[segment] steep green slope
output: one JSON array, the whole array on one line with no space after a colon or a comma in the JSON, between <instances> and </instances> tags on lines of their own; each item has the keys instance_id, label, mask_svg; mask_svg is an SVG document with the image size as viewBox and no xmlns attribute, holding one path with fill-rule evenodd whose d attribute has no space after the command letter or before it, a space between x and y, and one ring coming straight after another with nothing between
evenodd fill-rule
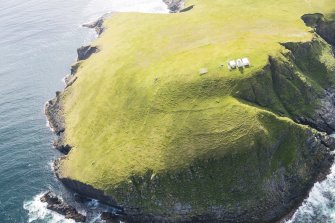
<instances>
[{"instance_id":1,"label":"steep green slope","mask_svg":"<svg viewBox=\"0 0 335 223\"><path fill-rule=\"evenodd\" d=\"M59 173L61 177L76 180L102 190L113 197L118 204L128 207L139 207L146 213L167 217L175 220L197 216L208 216L216 219L237 215L242 219L273 219L286 212L285 207L281 206L279 211L268 212L278 204L288 204L288 209L294 205L318 174L316 167L327 158L322 146L309 127L298 124L292 120L312 120L320 103L319 99L325 89L334 83L335 62L330 46L308 28L300 18L303 14L315 12L329 13L335 10L335 2L331 0L279 0L274 1L252 0L225 1L221 0L188 0L187 5L195 5L194 9L186 13L170 15L161 15L130 13L117 13L104 23L108 30L93 44L101 51L79 65L76 82L61 95L66 126L66 141L74 147L66 158L61 163ZM251 59L252 66L243 70L228 71L225 65L228 60L247 56ZM198 71L204 67L210 72L201 76ZM258 200L262 201L258 211L255 205Z\"/></svg>"}]
</instances>

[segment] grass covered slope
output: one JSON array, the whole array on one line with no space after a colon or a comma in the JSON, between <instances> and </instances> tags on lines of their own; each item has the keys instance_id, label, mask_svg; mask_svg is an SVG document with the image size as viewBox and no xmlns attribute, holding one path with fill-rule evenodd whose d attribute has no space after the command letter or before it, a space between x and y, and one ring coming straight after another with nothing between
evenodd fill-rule
<instances>
[{"instance_id":1,"label":"grass covered slope","mask_svg":"<svg viewBox=\"0 0 335 223\"><path fill-rule=\"evenodd\" d=\"M318 103L315 99L320 92L334 81L333 73L335 66L330 46L312 33L300 18L303 14L317 12L326 14L335 11L335 2L331 0L237 0L233 1L215 0L198 1L188 0L187 5L195 5L194 9L186 13L167 15L128 13L117 13L104 23L108 30L94 43L101 51L82 63L77 73L78 80L64 92L62 98L66 127L66 141L74 146L67 158L62 161L60 171L62 177L74 179L100 189L113 196L119 204L142 208L146 212L178 219L183 211L193 216L207 214L215 215L216 210L239 214L236 209L255 211L252 201L263 200L264 207L272 208L268 201L277 199L294 186L303 188L311 179L311 168L321 157L312 157L308 142L312 135L306 126L296 124L292 119L298 116L312 117ZM248 56L253 66L242 71L227 71L226 61ZM291 173L298 182L278 184L278 178ZM294 48L298 42L306 42L303 53ZM202 76L198 75L201 68L207 68L209 72ZM311 62L317 64L317 70L308 67ZM273 199L271 192L280 194ZM282 187L279 193L274 185ZM285 46L278 43L289 43L293 45ZM272 219L272 215L263 218Z\"/></svg>"}]
</instances>

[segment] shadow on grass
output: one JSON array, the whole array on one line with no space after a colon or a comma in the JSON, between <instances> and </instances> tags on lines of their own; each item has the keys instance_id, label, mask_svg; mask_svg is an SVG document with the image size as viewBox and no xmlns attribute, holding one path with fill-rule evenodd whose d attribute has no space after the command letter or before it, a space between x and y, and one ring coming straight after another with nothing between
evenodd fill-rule
<instances>
[{"instance_id":1,"label":"shadow on grass","mask_svg":"<svg viewBox=\"0 0 335 223\"><path fill-rule=\"evenodd\" d=\"M193 9L195 5L191 5L191 6L185 8L181 10L180 9L180 13L186 12L192 10Z\"/></svg>"}]
</instances>

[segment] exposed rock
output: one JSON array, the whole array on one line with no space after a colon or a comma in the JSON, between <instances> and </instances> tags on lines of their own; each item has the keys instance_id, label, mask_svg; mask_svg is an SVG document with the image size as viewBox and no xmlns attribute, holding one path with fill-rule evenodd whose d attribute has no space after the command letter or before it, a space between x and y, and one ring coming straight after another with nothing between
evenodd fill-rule
<instances>
[{"instance_id":1,"label":"exposed rock","mask_svg":"<svg viewBox=\"0 0 335 223\"><path fill-rule=\"evenodd\" d=\"M334 83L330 80L327 87L325 87L321 92L316 92L313 88L309 86L305 86L301 91L302 94L307 95L306 97L307 101L303 102L307 105L313 101L319 101L319 104L312 117L307 115L294 116L295 120L299 123L308 125L322 132L327 132L329 135L335 131L335 88L333 85ZM302 43L290 43L282 44L293 54L289 56L289 60L303 72L310 73L316 66L321 72L328 73L332 76L335 72L334 68L328 68L314 57L321 57L320 52L315 52L314 49L323 47L328 44L324 41L322 42L315 39L310 42ZM287 67L285 72L288 73L293 72L293 67ZM276 70L276 61L272 60L272 65ZM287 78L295 78L295 75L291 75L291 77L287 76ZM310 61L310 63L305 64L304 60ZM283 73L282 69L278 71Z\"/></svg>"},{"instance_id":2,"label":"exposed rock","mask_svg":"<svg viewBox=\"0 0 335 223\"><path fill-rule=\"evenodd\" d=\"M118 213L106 212L102 212L101 215L101 219L105 221L107 222L105 223L119 223L121 221L125 223L127 223L126 217L123 215Z\"/></svg>"},{"instance_id":3,"label":"exposed rock","mask_svg":"<svg viewBox=\"0 0 335 223\"><path fill-rule=\"evenodd\" d=\"M48 101L45 106L45 114L48 120L51 129L55 132L58 137L53 143L54 148L58 150L62 153L66 155L70 152L72 146L64 143L64 135L65 127L64 120L62 116L62 109L60 103L60 99L62 92L57 91L54 99ZM65 88L72 86L78 78L76 75L75 75L80 65L80 61L88 59L92 54L99 52L99 48L88 45L89 46L83 46L77 49L78 58L78 62L71 66L71 74L66 76L64 79L66 86ZM102 33L102 25L104 17L103 17L93 24L85 26L92 28L98 28Z\"/></svg>"},{"instance_id":4,"label":"exposed rock","mask_svg":"<svg viewBox=\"0 0 335 223\"><path fill-rule=\"evenodd\" d=\"M54 163L54 167L55 173L58 178L67 188L72 190L79 194L80 195L89 198L93 198L98 200L101 202L119 209L122 210L122 208L117 206L117 204L115 200L111 197L107 195L102 191L84 183L71 179L62 177L60 171L60 162L67 157L63 156L58 159L56 159Z\"/></svg>"},{"instance_id":5,"label":"exposed rock","mask_svg":"<svg viewBox=\"0 0 335 223\"><path fill-rule=\"evenodd\" d=\"M92 28L94 28L96 31L98 35L100 35L104 32L105 28L103 25L104 21L106 18L111 16L112 14L113 13L108 13L104 15L96 21L88 24L84 24L83 27Z\"/></svg>"},{"instance_id":6,"label":"exposed rock","mask_svg":"<svg viewBox=\"0 0 335 223\"><path fill-rule=\"evenodd\" d=\"M319 100L321 100L320 107L321 108L317 109L315 117L313 119L305 117L297 117L297 120L299 123L306 124L320 131L327 132L328 134L332 134L335 130L335 89L328 89L324 91L324 96Z\"/></svg>"},{"instance_id":7,"label":"exposed rock","mask_svg":"<svg viewBox=\"0 0 335 223\"><path fill-rule=\"evenodd\" d=\"M257 204L252 201L245 204L232 204L229 206L214 206L207 209L212 210L205 215L194 216L190 215L193 210L183 204L179 204L178 208L174 208L174 216L168 214L159 216L150 214L143 212L139 209L131 207L125 207L124 211L127 215L119 215L104 213L104 218L111 220L108 222L113 222L117 219L121 218L130 222L184 222L182 223L191 222L236 222L236 218L243 222L272 222L279 219L281 216L299 205L307 195L314 182L322 179L327 174L329 169L333 162L333 155L328 151L332 150L324 145L326 144L333 148L335 147L334 141L325 134L318 133L316 136L312 131L307 131L309 137L305 144L301 148L297 149L299 157L289 170L281 169L265 182L262 189L267 192L267 197ZM87 196L96 198L114 207L117 203L110 197L88 185L69 179L59 178L66 186ZM305 172L302 177L308 177L308 183L303 182L300 175L302 166ZM242 184L235 189L240 190L242 186L246 190L253 189ZM172 179L178 182L178 175ZM153 180L151 185L156 185L155 180ZM176 220L175 216L179 216Z\"/></svg>"},{"instance_id":8,"label":"exposed rock","mask_svg":"<svg viewBox=\"0 0 335 223\"><path fill-rule=\"evenodd\" d=\"M170 13L176 13L180 12L181 8L182 10L184 6L184 0L163 0L164 3L167 4L168 8L170 11Z\"/></svg>"},{"instance_id":9,"label":"exposed rock","mask_svg":"<svg viewBox=\"0 0 335 223\"><path fill-rule=\"evenodd\" d=\"M72 86L74 83L78 78L75 74L76 70L77 71L76 69L72 75L72 71L71 69L71 74L67 75L64 79L65 84L66 86L65 88Z\"/></svg>"},{"instance_id":10,"label":"exposed rock","mask_svg":"<svg viewBox=\"0 0 335 223\"><path fill-rule=\"evenodd\" d=\"M77 79L79 77L75 76L74 77L70 79L67 83L66 88L72 86Z\"/></svg>"},{"instance_id":11,"label":"exposed rock","mask_svg":"<svg viewBox=\"0 0 335 223\"><path fill-rule=\"evenodd\" d=\"M66 155L69 153L72 147L68 144L64 145L64 133L61 133L60 135L53 143L54 148L63 154Z\"/></svg>"},{"instance_id":12,"label":"exposed rock","mask_svg":"<svg viewBox=\"0 0 335 223\"><path fill-rule=\"evenodd\" d=\"M316 28L317 33L323 38L330 44L335 45L335 31L334 33L335 27L335 21L324 21L320 23Z\"/></svg>"},{"instance_id":13,"label":"exposed rock","mask_svg":"<svg viewBox=\"0 0 335 223\"><path fill-rule=\"evenodd\" d=\"M57 91L56 93L56 97L53 99L48 101L45 106L45 114L49 122L50 127L58 136L63 132L65 131L65 127L63 119L60 114L62 111L61 107L59 103L60 102L60 98L61 92Z\"/></svg>"},{"instance_id":14,"label":"exposed rock","mask_svg":"<svg viewBox=\"0 0 335 223\"><path fill-rule=\"evenodd\" d=\"M320 138L321 143L325 145L327 147L332 151L334 151L335 149L335 139L334 137L330 137L330 136L324 133L318 133L317 137L318 137L319 140Z\"/></svg>"},{"instance_id":15,"label":"exposed rock","mask_svg":"<svg viewBox=\"0 0 335 223\"><path fill-rule=\"evenodd\" d=\"M80 66L80 62L78 62L74 64L71 66L71 75L73 75L74 76L79 68Z\"/></svg>"},{"instance_id":16,"label":"exposed rock","mask_svg":"<svg viewBox=\"0 0 335 223\"><path fill-rule=\"evenodd\" d=\"M314 13L316 14L306 14L301 17L301 18L305 23L308 26L314 28L316 28L319 23L323 20L324 20L324 18L323 14L319 13Z\"/></svg>"},{"instance_id":17,"label":"exposed rock","mask_svg":"<svg viewBox=\"0 0 335 223\"><path fill-rule=\"evenodd\" d=\"M99 49L96 47L94 47L89 45L87 46L83 46L77 49L78 59L78 61L82 60L86 60L87 59L93 54L99 52Z\"/></svg>"},{"instance_id":18,"label":"exposed rock","mask_svg":"<svg viewBox=\"0 0 335 223\"><path fill-rule=\"evenodd\" d=\"M323 15L319 13L314 13L316 14L306 14L302 16L302 18L306 25L311 27L315 29L316 33L317 33L330 44L333 45L335 45L335 20L327 20L324 15Z\"/></svg>"},{"instance_id":19,"label":"exposed rock","mask_svg":"<svg viewBox=\"0 0 335 223\"><path fill-rule=\"evenodd\" d=\"M64 137L65 125L64 120L62 115L62 109L60 103L61 92L58 91L55 98L47 102L45 106L45 114L48 120L50 127L55 133L57 135L57 139L53 141L53 147L65 155L69 153L72 147L71 146L67 144L65 146L64 141Z\"/></svg>"},{"instance_id":20,"label":"exposed rock","mask_svg":"<svg viewBox=\"0 0 335 223\"><path fill-rule=\"evenodd\" d=\"M92 200L88 198L77 193L74 193L74 200L79 203L83 203L91 201Z\"/></svg>"},{"instance_id":21,"label":"exposed rock","mask_svg":"<svg viewBox=\"0 0 335 223\"><path fill-rule=\"evenodd\" d=\"M301 43L290 42L292 43L281 43L288 50L280 57L269 57L269 63L261 70L255 73L252 78L247 78L239 83L236 90L236 97L257 105L266 108L279 115L289 117L298 123L307 125L319 131L330 133L334 132L335 128L335 107L334 68L321 62L324 52L328 52L327 56L333 56L331 52L331 46L317 35L310 41ZM299 75L301 73L307 77L314 78L318 76L318 72L322 72L324 79L319 81L315 79L311 82L304 81ZM304 62L309 60L309 63ZM267 86L266 88L261 86Z\"/></svg>"},{"instance_id":22,"label":"exposed rock","mask_svg":"<svg viewBox=\"0 0 335 223\"><path fill-rule=\"evenodd\" d=\"M47 209L54 211L60 214L65 216L68 219L72 219L76 221L77 222L84 222L86 221L86 217L78 212L75 208L67 204L53 193L49 191L40 198L41 202L47 203Z\"/></svg>"}]
</instances>

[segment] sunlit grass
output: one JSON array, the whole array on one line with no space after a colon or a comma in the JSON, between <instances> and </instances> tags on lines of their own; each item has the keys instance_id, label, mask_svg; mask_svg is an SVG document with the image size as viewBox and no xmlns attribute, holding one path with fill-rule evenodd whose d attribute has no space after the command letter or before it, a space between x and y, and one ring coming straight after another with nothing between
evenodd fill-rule
<instances>
[{"instance_id":1,"label":"sunlit grass","mask_svg":"<svg viewBox=\"0 0 335 223\"><path fill-rule=\"evenodd\" d=\"M128 181L131 176L144 174L149 169L156 173L182 169L196 160L214 157L223 157L228 153L246 153L256 146L253 141L261 139L263 147L271 146L282 130L302 132L306 129L287 118L280 118L265 109L248 105L232 96L239 81L251 77L268 63L268 55L277 56L284 50L279 43L311 41L312 37L310 30L300 18L303 14L316 12L327 13L335 10L335 2L331 0L192 0L188 0L186 5L195 5L194 9L186 13L169 15L126 13L115 14L104 23L108 29L94 44L102 51L83 62L77 74L79 78L75 84L66 90L63 100L65 112L67 140L74 148L62 165L62 174L102 189L106 189ZM228 71L226 65L228 60L249 57L252 66L243 70ZM277 154L273 169L282 163L290 163L291 156ZM286 143L284 151L293 150L305 139L286 136L295 138L290 143ZM208 69L208 73L200 77L199 71L202 67ZM325 54L324 61L329 61L329 57Z\"/></svg>"}]
</instances>

